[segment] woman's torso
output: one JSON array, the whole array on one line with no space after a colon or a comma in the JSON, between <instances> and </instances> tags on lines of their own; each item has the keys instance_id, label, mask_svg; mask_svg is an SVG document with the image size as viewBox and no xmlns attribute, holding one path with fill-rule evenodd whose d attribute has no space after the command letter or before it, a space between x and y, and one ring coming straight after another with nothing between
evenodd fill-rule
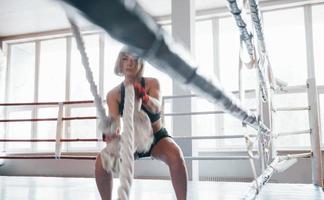
<instances>
[{"instance_id":1,"label":"woman's torso","mask_svg":"<svg viewBox=\"0 0 324 200\"><path fill-rule=\"evenodd\" d=\"M160 113L154 114L156 113L152 113L147 109L143 106L142 105L142 110L147 113L149 118L150 118L152 127L154 133L159 131L162 127L162 125L160 117ZM119 113L121 117L123 114L124 105L125 87L123 83L116 87L118 88L114 88L117 90L116 95L118 95L117 98L118 103L119 107ZM148 92L151 88L152 90L151 85L149 79L150 78L142 78L141 81L141 86L145 88L146 92ZM148 95L150 95L149 92Z\"/></svg>"}]
</instances>

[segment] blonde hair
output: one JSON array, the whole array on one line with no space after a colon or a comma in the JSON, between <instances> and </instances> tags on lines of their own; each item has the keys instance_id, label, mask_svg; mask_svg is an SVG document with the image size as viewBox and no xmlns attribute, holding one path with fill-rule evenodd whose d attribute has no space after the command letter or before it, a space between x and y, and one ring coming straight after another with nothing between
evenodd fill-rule
<instances>
[{"instance_id":1,"label":"blonde hair","mask_svg":"<svg viewBox=\"0 0 324 200\"><path fill-rule=\"evenodd\" d=\"M121 68L122 60L123 56L128 55L133 53L127 47L123 47L120 51L117 58L114 69L114 73L119 76L123 76L124 75ZM143 76L144 62L142 58L137 58L137 66L139 70L137 74L137 77L141 77Z\"/></svg>"}]
</instances>

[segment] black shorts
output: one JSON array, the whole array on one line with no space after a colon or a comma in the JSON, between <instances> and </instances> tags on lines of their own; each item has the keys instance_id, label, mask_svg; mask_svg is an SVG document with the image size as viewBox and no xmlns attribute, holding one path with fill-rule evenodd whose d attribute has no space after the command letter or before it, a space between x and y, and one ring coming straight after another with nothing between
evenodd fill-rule
<instances>
[{"instance_id":1,"label":"black shorts","mask_svg":"<svg viewBox=\"0 0 324 200\"><path fill-rule=\"evenodd\" d=\"M151 155L151 151L156 144L162 139L167 137L171 137L168 133L166 129L165 128L161 128L158 132L154 133L154 139L152 144L149 150L150 151L144 152L135 152L134 155L134 159L137 159L145 157L150 157Z\"/></svg>"}]
</instances>

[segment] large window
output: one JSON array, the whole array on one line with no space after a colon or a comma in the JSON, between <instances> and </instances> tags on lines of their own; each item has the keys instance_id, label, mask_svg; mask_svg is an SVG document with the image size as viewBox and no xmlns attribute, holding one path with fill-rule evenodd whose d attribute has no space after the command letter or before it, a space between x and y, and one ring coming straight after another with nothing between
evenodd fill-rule
<instances>
[{"instance_id":1,"label":"large window","mask_svg":"<svg viewBox=\"0 0 324 200\"><path fill-rule=\"evenodd\" d=\"M34 95L35 87L35 43L22 43L20 44L15 44L10 46L10 57L8 73L7 94L7 98L8 102L33 102L35 97ZM30 137L32 133L32 123L23 122L19 123L13 122L4 127L6 131L5 136L9 138L20 138L25 139ZM32 118L32 107L17 108L19 107L7 107L7 119L17 119ZM31 143L7 143L7 149L12 151L16 151L19 149L23 149L25 150L31 148Z\"/></svg>"},{"instance_id":2,"label":"large window","mask_svg":"<svg viewBox=\"0 0 324 200\"><path fill-rule=\"evenodd\" d=\"M324 32L324 20L323 22L324 14L324 5L313 6L313 19L312 17L313 23L313 33L314 53L316 72L316 76L317 84L320 85L324 85L324 59L323 55L324 49L324 36L323 38Z\"/></svg>"},{"instance_id":3,"label":"large window","mask_svg":"<svg viewBox=\"0 0 324 200\"><path fill-rule=\"evenodd\" d=\"M66 38L59 38L61 39L46 40L40 42L40 62L39 66L38 95L38 102L60 101L64 101L66 93ZM36 138L42 139L51 138L55 138L56 134L56 121L45 121L37 123L37 130L34 136ZM58 114L58 107L52 107L50 108L39 108L37 117L40 118L56 118ZM38 151L49 151L55 148L55 143L36 143Z\"/></svg>"},{"instance_id":4,"label":"large window","mask_svg":"<svg viewBox=\"0 0 324 200\"><path fill-rule=\"evenodd\" d=\"M86 78L85 72L82 65L80 54L76 46L75 40L76 39L72 38L72 47L71 66L70 91L71 89L70 100L78 100L93 99L90 91L88 82ZM88 58L89 58L90 65L92 72L93 78L98 86L99 74L99 37L96 33L95 35L88 35L84 36L85 45Z\"/></svg>"},{"instance_id":5,"label":"large window","mask_svg":"<svg viewBox=\"0 0 324 200\"><path fill-rule=\"evenodd\" d=\"M199 64L198 70L202 73L212 78L216 76L215 72L214 63L213 39L212 20L206 20L202 21L199 21L196 23L195 54L196 59ZM204 136L217 134L217 127L216 120L217 116L213 115L200 114L198 115L192 115L192 135L204 135ZM200 97L193 97L192 100L192 112L201 112L212 111L216 110L215 105ZM198 148L203 149L210 148L214 148L216 144L216 140L210 141L201 140L203 141L198 141Z\"/></svg>"},{"instance_id":6,"label":"large window","mask_svg":"<svg viewBox=\"0 0 324 200\"><path fill-rule=\"evenodd\" d=\"M323 39L324 31L324 24L323 20L324 16L324 6L322 3L321 5L313 6L312 12L313 14L312 18L313 24L313 38L314 48L315 68L316 80L318 85L320 85L320 89L318 90L320 94L320 98L321 117L322 139L322 143L324 143L324 92L323 88L324 82L324 59L323 55L324 49L324 37Z\"/></svg>"},{"instance_id":7,"label":"large window","mask_svg":"<svg viewBox=\"0 0 324 200\"><path fill-rule=\"evenodd\" d=\"M264 13L264 27L268 50L270 59L275 77L276 77L288 83L288 86L306 85L307 74L306 51L305 35L304 12L303 7L269 12ZM276 133L298 131L309 129L308 112L304 111L278 112L274 115L274 130ZM292 94L278 95L274 97L274 103L275 107L305 107L308 105L306 93L302 94ZM309 135L304 135L300 136L294 136L280 137L277 144L281 147L300 147L309 145L310 138Z\"/></svg>"},{"instance_id":8,"label":"large window","mask_svg":"<svg viewBox=\"0 0 324 200\"><path fill-rule=\"evenodd\" d=\"M35 67L35 42L31 43L26 43L11 45L11 55L9 72L8 95L7 97L9 102L30 102L34 101Z\"/></svg>"},{"instance_id":9,"label":"large window","mask_svg":"<svg viewBox=\"0 0 324 200\"><path fill-rule=\"evenodd\" d=\"M305 85L307 76L306 53L305 35L304 16L303 8L287 9L278 11L266 12L263 14L264 20L264 27L266 42L268 49L270 59L275 76L286 82L290 85Z\"/></svg>"}]
</instances>

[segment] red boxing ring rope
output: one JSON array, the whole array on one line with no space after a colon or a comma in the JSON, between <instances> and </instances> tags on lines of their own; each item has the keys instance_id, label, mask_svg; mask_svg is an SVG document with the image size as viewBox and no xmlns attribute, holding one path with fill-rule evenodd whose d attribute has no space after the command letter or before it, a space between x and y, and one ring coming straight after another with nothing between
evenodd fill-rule
<instances>
[{"instance_id":1,"label":"red boxing ring rope","mask_svg":"<svg viewBox=\"0 0 324 200\"><path fill-rule=\"evenodd\" d=\"M56 121L59 119L55 118L35 118L31 119L2 119L1 118L0 123L3 122L29 122L46 121ZM84 120L93 119L97 119L97 117L95 116L88 116L84 117L63 117L62 119L63 121L74 120Z\"/></svg>"},{"instance_id":2,"label":"red boxing ring rope","mask_svg":"<svg viewBox=\"0 0 324 200\"><path fill-rule=\"evenodd\" d=\"M0 103L0 106L24 106L41 105L59 105L60 102L33 102L31 103ZM62 101L63 105L80 104L85 104L94 103L94 101L90 100L85 100L81 101L64 101L63 103Z\"/></svg>"},{"instance_id":3,"label":"red boxing ring rope","mask_svg":"<svg viewBox=\"0 0 324 200\"><path fill-rule=\"evenodd\" d=\"M56 139L0 139L0 142L56 142ZM77 138L73 139L60 139L60 142L100 142L103 140L95 138L84 139Z\"/></svg>"},{"instance_id":4,"label":"red boxing ring rope","mask_svg":"<svg viewBox=\"0 0 324 200\"><path fill-rule=\"evenodd\" d=\"M28 156L23 156L21 155L13 156L9 155L11 156L0 156L0 159L54 159L59 160L64 159L81 160L95 160L96 158L96 156L74 156L68 155L70 156L65 155L61 155L59 158L54 155L46 155Z\"/></svg>"}]
</instances>

